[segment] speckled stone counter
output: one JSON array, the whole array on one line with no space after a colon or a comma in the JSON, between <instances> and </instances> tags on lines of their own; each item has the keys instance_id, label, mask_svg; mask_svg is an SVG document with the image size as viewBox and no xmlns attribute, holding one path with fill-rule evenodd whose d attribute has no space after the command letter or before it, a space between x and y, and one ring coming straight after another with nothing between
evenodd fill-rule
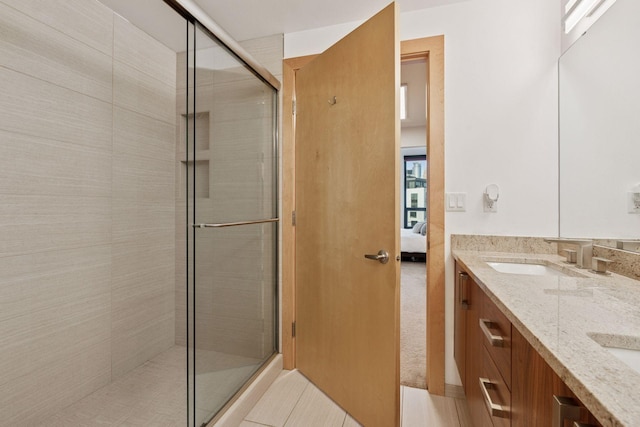
<instances>
[{"instance_id":1,"label":"speckled stone counter","mask_svg":"<svg viewBox=\"0 0 640 427\"><path fill-rule=\"evenodd\" d=\"M507 317L604 426L640 427L640 374L614 356L602 346L630 348L640 350L640 282L616 274L600 275L566 265L561 256L549 254L492 252L453 249L453 255ZM555 268L563 270L572 276L536 276L501 273L489 266L485 261L504 261L553 264Z\"/></svg>"}]
</instances>

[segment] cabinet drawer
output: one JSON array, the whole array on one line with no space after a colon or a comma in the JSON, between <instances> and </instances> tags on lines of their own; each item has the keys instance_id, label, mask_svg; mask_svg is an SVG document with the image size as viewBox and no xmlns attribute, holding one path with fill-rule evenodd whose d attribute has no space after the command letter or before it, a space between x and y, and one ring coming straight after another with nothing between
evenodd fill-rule
<instances>
[{"instance_id":1,"label":"cabinet drawer","mask_svg":"<svg viewBox=\"0 0 640 427\"><path fill-rule=\"evenodd\" d=\"M489 298L483 293L483 303L479 321L482 334L482 339L484 346L488 351L502 377L510 391L511 389L511 354L512 340L511 323Z\"/></svg>"},{"instance_id":2,"label":"cabinet drawer","mask_svg":"<svg viewBox=\"0 0 640 427\"><path fill-rule=\"evenodd\" d=\"M510 427L511 421L511 393L493 361L486 347L483 347L482 354L481 375L479 379L480 388L486 409L492 421L494 427Z\"/></svg>"}]
</instances>

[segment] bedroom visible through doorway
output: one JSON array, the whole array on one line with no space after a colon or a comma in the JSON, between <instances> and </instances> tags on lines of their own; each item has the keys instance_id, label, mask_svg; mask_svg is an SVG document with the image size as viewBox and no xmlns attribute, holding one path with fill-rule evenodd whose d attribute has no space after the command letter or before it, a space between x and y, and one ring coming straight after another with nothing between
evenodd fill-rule
<instances>
[{"instance_id":1,"label":"bedroom visible through doorway","mask_svg":"<svg viewBox=\"0 0 640 427\"><path fill-rule=\"evenodd\" d=\"M401 122L400 186L401 250L402 257L400 295L400 384L425 389L427 385L426 372L426 283L426 265L428 214L428 185L427 132L427 58L420 58L401 62L401 84L406 90L406 96L400 98L407 115Z\"/></svg>"}]
</instances>

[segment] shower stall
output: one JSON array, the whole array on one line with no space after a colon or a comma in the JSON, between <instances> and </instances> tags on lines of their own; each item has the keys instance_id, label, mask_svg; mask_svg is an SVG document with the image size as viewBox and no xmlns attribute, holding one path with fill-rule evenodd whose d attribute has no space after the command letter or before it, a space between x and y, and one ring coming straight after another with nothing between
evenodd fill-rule
<instances>
[{"instance_id":1,"label":"shower stall","mask_svg":"<svg viewBox=\"0 0 640 427\"><path fill-rule=\"evenodd\" d=\"M195 403L194 425L200 425L214 416L237 391L277 350L277 273L278 269L277 138L277 90L271 83L249 66L207 28L197 21L188 27L189 47L185 56L178 57L178 67L185 67L186 77L177 102L180 124L180 133L186 143L180 173L184 178L186 194L187 278L187 338L190 387L189 392L190 401Z\"/></svg>"},{"instance_id":2,"label":"shower stall","mask_svg":"<svg viewBox=\"0 0 640 427\"><path fill-rule=\"evenodd\" d=\"M148 425L200 427L215 419L278 352L278 82L190 0L145 3L116 0L71 0L47 3L37 0L0 0L0 205L0 426ZM262 51L271 49L272 64L281 63L281 35L254 42Z\"/></svg>"}]
</instances>

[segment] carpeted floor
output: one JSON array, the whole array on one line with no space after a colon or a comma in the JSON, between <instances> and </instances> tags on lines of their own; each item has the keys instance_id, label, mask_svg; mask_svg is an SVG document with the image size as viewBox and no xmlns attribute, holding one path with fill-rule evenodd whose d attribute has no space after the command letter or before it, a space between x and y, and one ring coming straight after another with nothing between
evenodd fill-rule
<instances>
[{"instance_id":1,"label":"carpeted floor","mask_svg":"<svg viewBox=\"0 0 640 427\"><path fill-rule=\"evenodd\" d=\"M425 389L426 385L426 264L417 262L403 262L401 266L401 304L400 327L401 331L400 342L400 381L401 385Z\"/></svg>"}]
</instances>

